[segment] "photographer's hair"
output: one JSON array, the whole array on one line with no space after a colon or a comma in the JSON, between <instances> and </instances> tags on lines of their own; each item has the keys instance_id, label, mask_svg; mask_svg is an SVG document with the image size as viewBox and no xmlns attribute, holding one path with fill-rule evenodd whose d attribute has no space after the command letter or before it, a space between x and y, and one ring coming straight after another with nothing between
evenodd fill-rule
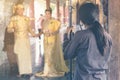
<instances>
[{"instance_id":1,"label":"photographer's hair","mask_svg":"<svg viewBox=\"0 0 120 80\"><path fill-rule=\"evenodd\" d=\"M87 26L91 28L90 29L93 33L95 35L96 43L97 41L97 46L99 50L101 55L104 56L104 49L106 45L106 41L104 33L104 29L101 25L97 20L96 18L98 17L98 13L99 13L97 5L96 5L92 3L85 3L81 5L79 9L79 18L84 24L89 25Z\"/></svg>"}]
</instances>

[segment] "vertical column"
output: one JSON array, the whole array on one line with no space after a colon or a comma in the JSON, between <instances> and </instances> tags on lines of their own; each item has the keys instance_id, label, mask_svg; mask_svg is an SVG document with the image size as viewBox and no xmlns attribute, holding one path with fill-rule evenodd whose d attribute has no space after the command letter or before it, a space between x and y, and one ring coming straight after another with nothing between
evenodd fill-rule
<instances>
[{"instance_id":1,"label":"vertical column","mask_svg":"<svg viewBox=\"0 0 120 80\"><path fill-rule=\"evenodd\" d=\"M65 20L66 18L65 14L66 12L65 11L66 3L64 3L63 8L63 24L65 24Z\"/></svg>"},{"instance_id":2,"label":"vertical column","mask_svg":"<svg viewBox=\"0 0 120 80\"><path fill-rule=\"evenodd\" d=\"M103 19L106 31L109 32L108 19L108 0L102 0L103 10L104 15Z\"/></svg>"},{"instance_id":3,"label":"vertical column","mask_svg":"<svg viewBox=\"0 0 120 80\"><path fill-rule=\"evenodd\" d=\"M34 19L34 0L31 0L29 7L29 16L32 18L30 19ZM31 20L31 26L34 27L35 27L35 25L34 20Z\"/></svg>"},{"instance_id":4,"label":"vertical column","mask_svg":"<svg viewBox=\"0 0 120 80\"><path fill-rule=\"evenodd\" d=\"M101 0L97 0L94 2L98 5L99 9L99 20L102 25L104 24L103 19L104 15L103 14L103 7L101 3Z\"/></svg>"},{"instance_id":5,"label":"vertical column","mask_svg":"<svg viewBox=\"0 0 120 80\"><path fill-rule=\"evenodd\" d=\"M113 42L112 53L112 58L110 64L110 74L109 78L111 78L108 80L120 80L120 0L114 0L116 1L112 0L108 0L108 8L109 12L108 15L109 19L108 17L109 21L108 19L109 23L108 21L109 29L109 33L111 34Z\"/></svg>"},{"instance_id":6,"label":"vertical column","mask_svg":"<svg viewBox=\"0 0 120 80\"><path fill-rule=\"evenodd\" d=\"M59 0L56 0L57 4L56 3L57 9L57 19L60 20L60 16L59 9Z\"/></svg>"},{"instance_id":7,"label":"vertical column","mask_svg":"<svg viewBox=\"0 0 120 80\"><path fill-rule=\"evenodd\" d=\"M46 0L46 8L48 9L50 6L50 0Z\"/></svg>"},{"instance_id":8,"label":"vertical column","mask_svg":"<svg viewBox=\"0 0 120 80\"><path fill-rule=\"evenodd\" d=\"M79 0L77 0L76 3L76 24L79 25L80 21L79 20L79 16L78 12L79 8L79 2L80 4Z\"/></svg>"}]
</instances>

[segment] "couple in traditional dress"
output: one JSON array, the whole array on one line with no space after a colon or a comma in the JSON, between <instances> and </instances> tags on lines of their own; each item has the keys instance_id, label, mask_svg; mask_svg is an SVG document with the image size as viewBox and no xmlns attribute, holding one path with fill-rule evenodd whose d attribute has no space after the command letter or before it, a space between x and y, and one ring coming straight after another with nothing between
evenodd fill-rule
<instances>
[{"instance_id":1,"label":"couple in traditional dress","mask_svg":"<svg viewBox=\"0 0 120 80\"><path fill-rule=\"evenodd\" d=\"M29 32L33 37L37 37L41 35L42 34L44 34L44 60L45 58L44 68L42 72L36 74L36 76L56 77L57 76L64 76L65 72L68 72L68 69L65 63L63 55L62 48L60 41L59 32L60 26L60 22L57 20L53 19L51 15L52 15L52 10L50 9L46 9L45 12L45 17L46 17L44 21L42 27L43 25L42 31L40 33L36 34L35 33L32 29L31 24L30 26L30 21L31 21L29 17L23 15L24 11L24 6L21 4L16 4L18 5L14 6L16 14L17 15L12 16L8 26L7 25L7 30L10 34L10 32L14 32L15 42L14 47L14 51L17 57L17 60L19 72L19 76L21 77L23 75L29 75L29 77L32 73L32 59L30 51L30 47Z\"/></svg>"}]
</instances>

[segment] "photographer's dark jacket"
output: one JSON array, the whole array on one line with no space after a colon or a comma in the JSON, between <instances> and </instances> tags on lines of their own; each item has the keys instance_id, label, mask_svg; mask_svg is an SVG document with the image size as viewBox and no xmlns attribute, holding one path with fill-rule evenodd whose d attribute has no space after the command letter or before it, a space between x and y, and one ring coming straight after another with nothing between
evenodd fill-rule
<instances>
[{"instance_id":1,"label":"photographer's dark jacket","mask_svg":"<svg viewBox=\"0 0 120 80\"><path fill-rule=\"evenodd\" d=\"M97 45L96 40L94 35L90 29L86 29L86 30L79 31L75 33L74 37L70 41L67 34L68 33L64 34L64 41L63 45L64 57L66 59L71 59L76 58L76 62L74 74L74 79L72 80L100 80L98 79L102 80L105 80L106 72L108 69L108 62L110 58L111 54L112 41L110 35L105 32L105 36L107 37L105 37L107 40L107 45L105 49L104 56L101 55L97 47Z\"/></svg>"}]
</instances>

